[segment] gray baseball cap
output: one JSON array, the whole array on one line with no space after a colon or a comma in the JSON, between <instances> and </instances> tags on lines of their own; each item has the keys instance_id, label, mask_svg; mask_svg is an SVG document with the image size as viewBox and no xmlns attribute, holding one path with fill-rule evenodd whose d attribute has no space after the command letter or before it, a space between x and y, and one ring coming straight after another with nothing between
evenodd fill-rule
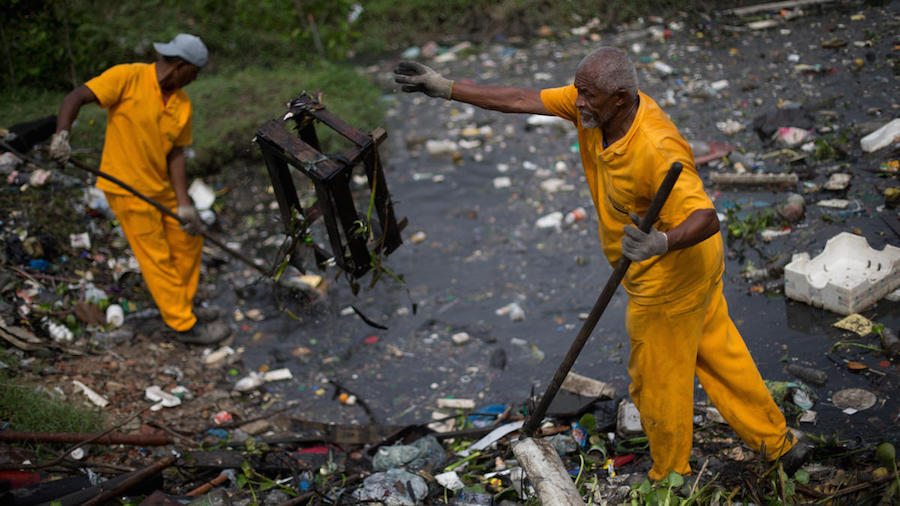
<instances>
[{"instance_id":1,"label":"gray baseball cap","mask_svg":"<svg viewBox=\"0 0 900 506\"><path fill-rule=\"evenodd\" d=\"M172 57L178 57L198 67L204 67L208 60L208 50L200 38L190 34L180 33L167 43L153 43L155 49L160 55Z\"/></svg>"}]
</instances>

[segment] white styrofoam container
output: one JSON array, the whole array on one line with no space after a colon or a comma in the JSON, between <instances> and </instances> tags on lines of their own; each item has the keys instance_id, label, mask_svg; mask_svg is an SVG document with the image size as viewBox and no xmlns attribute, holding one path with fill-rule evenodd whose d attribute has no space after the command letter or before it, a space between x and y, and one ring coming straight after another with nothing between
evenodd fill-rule
<instances>
[{"instance_id":1,"label":"white styrofoam container","mask_svg":"<svg viewBox=\"0 0 900 506\"><path fill-rule=\"evenodd\" d=\"M888 245L881 251L871 248L864 237L843 232L828 240L822 253L811 260L809 253L794 254L790 263L785 266L785 293L787 297L845 315L864 310L900 286L900 248Z\"/></svg>"}]
</instances>

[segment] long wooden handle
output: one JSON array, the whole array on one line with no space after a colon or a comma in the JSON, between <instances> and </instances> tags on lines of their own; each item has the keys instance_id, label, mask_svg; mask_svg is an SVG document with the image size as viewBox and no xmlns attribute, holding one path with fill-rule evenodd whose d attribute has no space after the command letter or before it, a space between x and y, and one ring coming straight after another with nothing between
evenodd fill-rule
<instances>
[{"instance_id":1,"label":"long wooden handle","mask_svg":"<svg viewBox=\"0 0 900 506\"><path fill-rule=\"evenodd\" d=\"M575 339L534 411L528 415L521 432L521 437L532 437L558 391L607 306L630 265L631 260L623 256L614 270ZM639 227L646 234L658 217L659 213L672 190L683 168L681 162L673 162L664 180L657 191Z\"/></svg>"}]
</instances>

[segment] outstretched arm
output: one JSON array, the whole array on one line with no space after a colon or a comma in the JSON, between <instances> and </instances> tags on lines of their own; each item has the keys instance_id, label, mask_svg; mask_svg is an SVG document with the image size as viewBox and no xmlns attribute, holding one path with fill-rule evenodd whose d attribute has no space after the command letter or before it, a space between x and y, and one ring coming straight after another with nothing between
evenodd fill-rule
<instances>
[{"instance_id":1,"label":"outstretched arm","mask_svg":"<svg viewBox=\"0 0 900 506\"><path fill-rule=\"evenodd\" d=\"M492 86L463 82L456 82L444 77L429 67L416 62L402 61L394 70L395 82L403 85L402 90L406 92L422 92L433 97L440 97L471 104L485 109L511 113L526 113L552 115L542 104L539 91L534 89L499 86Z\"/></svg>"}]
</instances>

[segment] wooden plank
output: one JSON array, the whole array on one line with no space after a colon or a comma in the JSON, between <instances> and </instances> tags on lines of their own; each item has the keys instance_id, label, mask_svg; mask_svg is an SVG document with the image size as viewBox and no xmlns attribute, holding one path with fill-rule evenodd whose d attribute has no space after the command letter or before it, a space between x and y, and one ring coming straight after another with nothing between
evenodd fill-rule
<instances>
[{"instance_id":1,"label":"wooden plank","mask_svg":"<svg viewBox=\"0 0 900 506\"><path fill-rule=\"evenodd\" d=\"M542 505L547 506L578 506L585 505L562 461L553 446L544 440L537 440L533 438L527 438L512 442L512 449L538 494Z\"/></svg>"},{"instance_id":2,"label":"wooden plank","mask_svg":"<svg viewBox=\"0 0 900 506\"><path fill-rule=\"evenodd\" d=\"M766 3L743 7L736 8L723 11L726 14L731 14L739 16L744 16L761 12L766 12L779 11L783 9L831 3L837 0L792 0L790 1L783 1Z\"/></svg>"}]
</instances>

